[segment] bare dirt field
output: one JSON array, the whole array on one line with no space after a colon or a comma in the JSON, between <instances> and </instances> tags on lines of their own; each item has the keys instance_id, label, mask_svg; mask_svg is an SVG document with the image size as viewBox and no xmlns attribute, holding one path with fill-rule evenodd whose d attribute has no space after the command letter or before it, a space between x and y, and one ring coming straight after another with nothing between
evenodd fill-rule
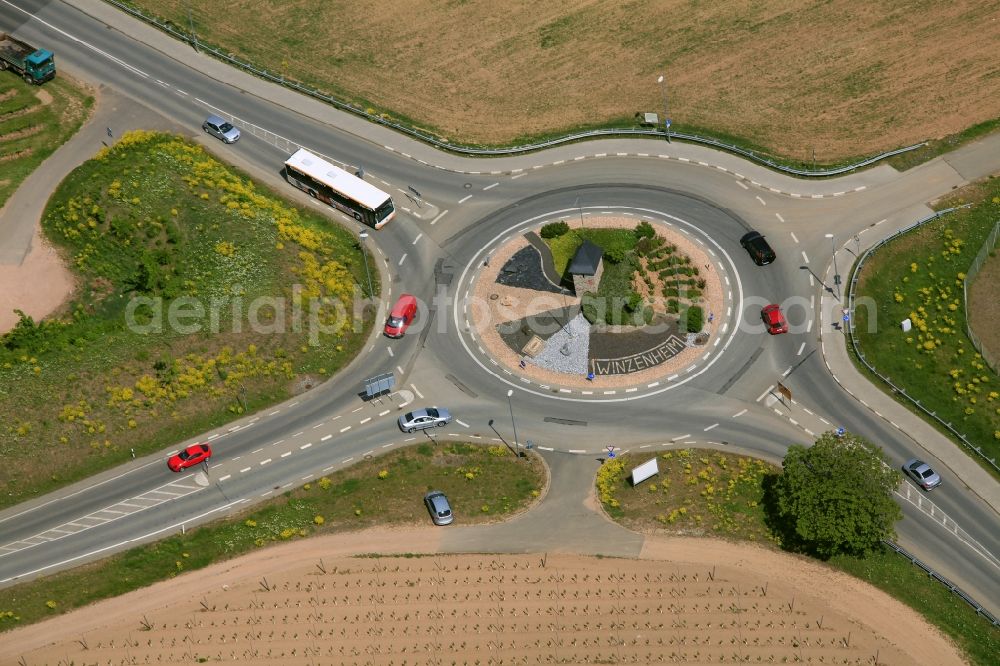
<instances>
[{"instance_id":1,"label":"bare dirt field","mask_svg":"<svg viewBox=\"0 0 1000 666\"><path fill-rule=\"evenodd\" d=\"M179 0L137 0L138 5L187 29L189 7L199 37L282 73L429 127L456 142L504 143L520 137L624 118L640 111L664 112L664 96L656 77L665 73L667 104L674 123L740 136L793 159L826 161L865 154L950 134L996 116L1000 103L1000 23L995 0L926 1L866 4L854 1L688 2L680 0L565 0L554 4L522 0L498 3L487 0L375 0L363 3L242 1L196 4Z\"/></svg>"},{"instance_id":2,"label":"bare dirt field","mask_svg":"<svg viewBox=\"0 0 1000 666\"><path fill-rule=\"evenodd\" d=\"M0 282L4 287L0 292L0 336L12 329L18 323L18 316L13 310L20 309L29 316L38 321L56 311L74 290L74 278L57 252L41 235L40 230L36 229L31 249L20 265L10 265L0 264Z\"/></svg>"},{"instance_id":3,"label":"bare dirt field","mask_svg":"<svg viewBox=\"0 0 1000 666\"><path fill-rule=\"evenodd\" d=\"M706 539L648 537L639 559L592 558L569 554L467 555L438 554L440 529L379 530L313 539L267 549L6 634L0 642L0 663L55 664L148 664L241 662L259 664L423 664L650 663L770 663L943 665L963 663L955 648L912 610L866 584L807 560L753 546ZM380 557L350 557L355 553L382 553Z\"/></svg>"}]
</instances>

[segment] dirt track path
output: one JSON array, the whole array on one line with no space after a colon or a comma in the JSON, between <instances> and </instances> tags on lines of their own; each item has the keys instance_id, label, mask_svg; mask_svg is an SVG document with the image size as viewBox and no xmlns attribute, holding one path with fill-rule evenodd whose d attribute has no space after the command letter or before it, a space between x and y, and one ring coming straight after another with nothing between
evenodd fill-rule
<instances>
[{"instance_id":1,"label":"dirt track path","mask_svg":"<svg viewBox=\"0 0 1000 666\"><path fill-rule=\"evenodd\" d=\"M74 276L67 268L56 249L42 237L40 222L50 196L71 171L90 158L107 142L117 140L124 132L138 128L192 133L130 99L103 87L94 92L95 106L93 114L76 135L54 152L21 185L0 212L0 300L0 335L8 331L19 321L14 309L20 309L37 321L58 310L76 288ZM51 101L50 94L43 89L37 92L43 104Z\"/></svg>"}]
</instances>

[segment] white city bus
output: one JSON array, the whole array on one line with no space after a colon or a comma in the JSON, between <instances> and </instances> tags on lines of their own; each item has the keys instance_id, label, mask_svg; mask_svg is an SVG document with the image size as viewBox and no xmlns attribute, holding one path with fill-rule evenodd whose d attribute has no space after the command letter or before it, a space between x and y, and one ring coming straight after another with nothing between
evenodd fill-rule
<instances>
[{"instance_id":1,"label":"white city bus","mask_svg":"<svg viewBox=\"0 0 1000 666\"><path fill-rule=\"evenodd\" d=\"M285 161L285 176L290 183L314 197L336 208L377 229L381 228L395 216L394 205L390 195L351 173L342 169L303 149L299 149Z\"/></svg>"}]
</instances>

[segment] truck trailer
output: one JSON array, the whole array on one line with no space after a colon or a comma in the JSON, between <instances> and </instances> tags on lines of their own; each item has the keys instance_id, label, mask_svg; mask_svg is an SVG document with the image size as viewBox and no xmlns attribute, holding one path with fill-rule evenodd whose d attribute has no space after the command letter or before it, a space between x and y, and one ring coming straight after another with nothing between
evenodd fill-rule
<instances>
[{"instance_id":1,"label":"truck trailer","mask_svg":"<svg viewBox=\"0 0 1000 666\"><path fill-rule=\"evenodd\" d=\"M16 38L9 34L0 32L0 70L10 69L21 75L25 82L39 85L55 77L55 69L53 52L43 49L38 49Z\"/></svg>"}]
</instances>

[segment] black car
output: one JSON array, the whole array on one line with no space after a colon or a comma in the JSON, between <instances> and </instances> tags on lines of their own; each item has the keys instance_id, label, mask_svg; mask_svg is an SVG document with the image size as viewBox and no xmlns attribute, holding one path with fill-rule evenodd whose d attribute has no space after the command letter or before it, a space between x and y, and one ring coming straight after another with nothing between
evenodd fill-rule
<instances>
[{"instance_id":1,"label":"black car","mask_svg":"<svg viewBox=\"0 0 1000 666\"><path fill-rule=\"evenodd\" d=\"M759 266L770 264L776 259L775 253L763 235L755 231L751 231L743 236L740 240L741 246L746 249L754 263Z\"/></svg>"}]
</instances>

